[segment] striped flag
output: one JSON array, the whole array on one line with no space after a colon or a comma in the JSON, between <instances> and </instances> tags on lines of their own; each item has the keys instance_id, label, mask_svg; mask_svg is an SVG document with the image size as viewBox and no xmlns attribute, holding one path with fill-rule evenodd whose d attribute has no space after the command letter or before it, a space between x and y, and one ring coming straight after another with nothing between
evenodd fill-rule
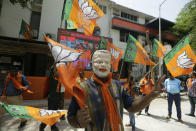
<instances>
[{"instance_id":1,"label":"striped flag","mask_svg":"<svg viewBox=\"0 0 196 131\"><path fill-rule=\"evenodd\" d=\"M165 62L167 68L172 75L174 77L182 75L185 75L191 73L193 70L193 66L195 65L196 61L196 57L189 44L189 35L180 40L180 41L164 58L164 62Z\"/></svg>"},{"instance_id":2,"label":"striped flag","mask_svg":"<svg viewBox=\"0 0 196 131\"><path fill-rule=\"evenodd\" d=\"M164 57L167 51L165 47L160 43L161 42L156 39L153 40L153 45L151 55L154 56L161 58Z\"/></svg>"},{"instance_id":3,"label":"striped flag","mask_svg":"<svg viewBox=\"0 0 196 131\"><path fill-rule=\"evenodd\" d=\"M29 119L33 118L37 120L41 121L41 122L51 126L57 122L62 116L62 115L66 115L67 114L67 110L48 110L36 108L27 106L13 105L8 105L1 102L0 101L0 106L1 106L6 109L7 112L12 116L18 118L22 118Z\"/></svg>"},{"instance_id":4,"label":"striped flag","mask_svg":"<svg viewBox=\"0 0 196 131\"><path fill-rule=\"evenodd\" d=\"M84 34L89 36L93 34L94 28L95 26L99 26L98 25L96 22L99 18L103 16L104 14L100 8L91 0L66 0L64 16L64 19L67 20L67 29L75 29L79 28L83 30Z\"/></svg>"},{"instance_id":5,"label":"striped flag","mask_svg":"<svg viewBox=\"0 0 196 131\"><path fill-rule=\"evenodd\" d=\"M21 26L19 34L24 36L26 39L31 40L32 40L33 36L32 37L33 32L33 28L23 20L22 19Z\"/></svg>"},{"instance_id":6,"label":"striped flag","mask_svg":"<svg viewBox=\"0 0 196 131\"><path fill-rule=\"evenodd\" d=\"M150 60L149 56L145 50L139 42L131 35L129 35L128 38L127 45L124 57L124 61L128 62L132 62L139 63L145 65L155 65L155 63L151 61L151 58Z\"/></svg>"}]
</instances>

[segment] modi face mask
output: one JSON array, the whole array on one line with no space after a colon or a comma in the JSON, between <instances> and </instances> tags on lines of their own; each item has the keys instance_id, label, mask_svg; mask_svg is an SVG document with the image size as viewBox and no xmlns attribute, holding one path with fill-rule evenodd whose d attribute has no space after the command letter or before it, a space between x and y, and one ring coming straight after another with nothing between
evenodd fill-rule
<instances>
[{"instance_id":1,"label":"modi face mask","mask_svg":"<svg viewBox=\"0 0 196 131\"><path fill-rule=\"evenodd\" d=\"M92 59L92 67L94 72L98 77L103 78L107 77L110 72L111 66L111 54L106 50L99 50L95 52Z\"/></svg>"}]
</instances>

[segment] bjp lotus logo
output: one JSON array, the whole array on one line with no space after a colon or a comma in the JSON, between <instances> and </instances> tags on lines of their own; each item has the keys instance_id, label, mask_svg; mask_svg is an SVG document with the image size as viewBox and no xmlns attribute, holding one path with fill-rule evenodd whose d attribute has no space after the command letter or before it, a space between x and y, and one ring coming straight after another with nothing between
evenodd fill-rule
<instances>
[{"instance_id":1,"label":"bjp lotus logo","mask_svg":"<svg viewBox=\"0 0 196 131\"><path fill-rule=\"evenodd\" d=\"M95 19L99 17L99 14L98 16L96 9L95 11L91 5L90 7L88 1L84 0L78 0L78 4L84 15L86 19Z\"/></svg>"},{"instance_id":2,"label":"bjp lotus logo","mask_svg":"<svg viewBox=\"0 0 196 131\"><path fill-rule=\"evenodd\" d=\"M65 49L62 47L57 45L53 45L50 43L48 43L49 47L50 48L54 58L57 63L57 66L61 64L64 64L68 62L72 62L77 60L82 53L76 52L71 51L67 49Z\"/></svg>"},{"instance_id":3,"label":"bjp lotus logo","mask_svg":"<svg viewBox=\"0 0 196 131\"><path fill-rule=\"evenodd\" d=\"M183 53L178 56L177 63L179 67L184 68L192 68L194 63L193 64L192 59L188 58L188 54L186 54L185 50Z\"/></svg>"},{"instance_id":4,"label":"bjp lotus logo","mask_svg":"<svg viewBox=\"0 0 196 131\"><path fill-rule=\"evenodd\" d=\"M47 110L41 109L39 112L41 117L48 115L51 116L51 115L60 113L66 111L64 110Z\"/></svg>"}]
</instances>

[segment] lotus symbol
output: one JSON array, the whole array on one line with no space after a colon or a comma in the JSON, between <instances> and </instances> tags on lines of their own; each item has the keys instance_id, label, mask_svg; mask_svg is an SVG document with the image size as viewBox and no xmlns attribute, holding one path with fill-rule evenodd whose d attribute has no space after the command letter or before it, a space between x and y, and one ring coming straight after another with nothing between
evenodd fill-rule
<instances>
[{"instance_id":1,"label":"lotus symbol","mask_svg":"<svg viewBox=\"0 0 196 131\"><path fill-rule=\"evenodd\" d=\"M78 4L80 8L83 12L83 14L84 14L86 19L94 19L99 17L96 10L95 11L91 5L90 7L88 1L84 0L78 0Z\"/></svg>"},{"instance_id":2,"label":"lotus symbol","mask_svg":"<svg viewBox=\"0 0 196 131\"><path fill-rule=\"evenodd\" d=\"M39 111L40 115L40 116L44 116L49 115L49 116L53 114L56 114L60 112L64 112L66 110L46 110L42 109Z\"/></svg>"},{"instance_id":3,"label":"lotus symbol","mask_svg":"<svg viewBox=\"0 0 196 131\"><path fill-rule=\"evenodd\" d=\"M56 45L54 46L50 43L48 43L49 47L50 48L53 55L56 63L57 63L57 66L62 64L66 64L68 62L73 62L79 59L79 58L82 53L77 52L73 52L67 49L64 49L63 47Z\"/></svg>"},{"instance_id":4,"label":"lotus symbol","mask_svg":"<svg viewBox=\"0 0 196 131\"><path fill-rule=\"evenodd\" d=\"M186 54L185 50L183 53L178 56L177 63L179 67L184 68L192 68L194 63L193 64L192 59L188 58L188 54Z\"/></svg>"}]
</instances>

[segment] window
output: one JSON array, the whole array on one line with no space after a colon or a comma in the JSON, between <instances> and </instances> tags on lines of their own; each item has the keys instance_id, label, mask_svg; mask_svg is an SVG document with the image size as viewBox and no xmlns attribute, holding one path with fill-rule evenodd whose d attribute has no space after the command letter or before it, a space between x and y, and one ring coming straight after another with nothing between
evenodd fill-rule
<instances>
[{"instance_id":1,"label":"window","mask_svg":"<svg viewBox=\"0 0 196 131\"><path fill-rule=\"evenodd\" d=\"M149 20L147 19L145 19L145 24L149 22Z\"/></svg>"},{"instance_id":2,"label":"window","mask_svg":"<svg viewBox=\"0 0 196 131\"><path fill-rule=\"evenodd\" d=\"M41 13L39 12L32 11L30 25L33 29L33 38L36 39L38 38L39 32L40 23Z\"/></svg>"},{"instance_id":3,"label":"window","mask_svg":"<svg viewBox=\"0 0 196 131\"><path fill-rule=\"evenodd\" d=\"M43 0L34 0L33 2L37 4L42 4L43 2Z\"/></svg>"},{"instance_id":4,"label":"window","mask_svg":"<svg viewBox=\"0 0 196 131\"><path fill-rule=\"evenodd\" d=\"M127 42L129 34L130 34L137 39L137 36L139 36L135 34L128 31L121 30L120 33L120 41L123 42Z\"/></svg>"},{"instance_id":5,"label":"window","mask_svg":"<svg viewBox=\"0 0 196 131\"><path fill-rule=\"evenodd\" d=\"M123 42L127 42L129 33L124 31L120 31L120 41Z\"/></svg>"},{"instance_id":6,"label":"window","mask_svg":"<svg viewBox=\"0 0 196 131\"><path fill-rule=\"evenodd\" d=\"M105 15L107 12L107 7L103 5L97 4L99 7L104 13Z\"/></svg>"},{"instance_id":7,"label":"window","mask_svg":"<svg viewBox=\"0 0 196 131\"><path fill-rule=\"evenodd\" d=\"M3 1L4 0L0 0L0 14L1 16L1 12Z\"/></svg>"},{"instance_id":8,"label":"window","mask_svg":"<svg viewBox=\"0 0 196 131\"><path fill-rule=\"evenodd\" d=\"M137 16L131 15L124 12L121 12L121 17L124 18L137 22Z\"/></svg>"},{"instance_id":9,"label":"window","mask_svg":"<svg viewBox=\"0 0 196 131\"><path fill-rule=\"evenodd\" d=\"M116 8L113 8L113 15L116 16L120 16L121 14L120 10Z\"/></svg>"}]
</instances>

